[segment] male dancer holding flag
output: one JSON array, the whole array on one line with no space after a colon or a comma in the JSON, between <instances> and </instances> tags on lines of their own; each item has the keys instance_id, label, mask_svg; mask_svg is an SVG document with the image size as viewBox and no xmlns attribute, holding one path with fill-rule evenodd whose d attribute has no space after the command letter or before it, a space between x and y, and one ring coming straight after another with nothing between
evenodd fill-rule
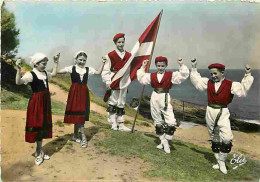
<instances>
[{"instance_id":1,"label":"male dancer holding flag","mask_svg":"<svg viewBox=\"0 0 260 182\"><path fill-rule=\"evenodd\" d=\"M123 125L124 121L123 116L125 113L124 109L126 97L127 89L132 80L136 79L136 74L137 70L141 67L144 60L148 59L152 56L154 48L159 27L160 21L162 14L162 10L156 17L149 25L146 29L142 34L132 49L131 53L124 50L125 39L124 34L120 33L115 35L113 39L117 49L111 52L103 58L108 60L105 65L103 71L101 75L103 80L107 87L107 91L104 97L104 102L108 101L108 106L109 118L112 123L112 127L111 129L115 130L132 131ZM148 68L147 65L146 72Z\"/></svg>"},{"instance_id":2,"label":"male dancer holding flag","mask_svg":"<svg viewBox=\"0 0 260 182\"><path fill-rule=\"evenodd\" d=\"M108 105L107 112L109 112L109 119L112 124L112 130L132 131L124 125L124 120L123 116L125 112L124 108L126 99L127 87L122 89L120 87L120 82L113 88L110 87L112 78L116 72L120 70L125 64L131 56L131 53L128 52L124 50L125 40L124 34L123 33L119 33L114 36L113 40L115 44L117 49L112 51L105 56L103 58L107 60L104 67L102 74L101 74L103 82L106 84L107 90L109 90L109 93L105 95L104 101L108 100ZM122 79L121 82L123 81Z\"/></svg>"},{"instance_id":3,"label":"male dancer holding flag","mask_svg":"<svg viewBox=\"0 0 260 182\"><path fill-rule=\"evenodd\" d=\"M208 66L211 75L211 79L206 78L201 76L197 71L196 67L197 63L195 58L192 62L192 68L190 78L193 85L200 91L207 90L208 101L208 105L206 111L206 121L212 144L212 150L219 164L213 165L213 169L219 169L222 173L227 174L225 162L227 158L227 154L231 151L233 135L231 129L229 117L230 115L227 105L232 102L233 96L235 95L239 97L246 97L247 93L252 85L254 79L251 75L251 68L246 64L244 77L241 82L233 82L229 80L225 79L224 73L225 67L223 64L215 63Z\"/></svg>"}]
</instances>

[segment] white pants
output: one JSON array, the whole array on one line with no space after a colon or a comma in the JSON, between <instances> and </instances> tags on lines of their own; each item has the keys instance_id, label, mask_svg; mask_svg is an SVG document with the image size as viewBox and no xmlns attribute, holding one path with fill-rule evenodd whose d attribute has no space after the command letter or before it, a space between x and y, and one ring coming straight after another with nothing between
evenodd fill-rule
<instances>
[{"instance_id":1,"label":"white pants","mask_svg":"<svg viewBox=\"0 0 260 182\"><path fill-rule=\"evenodd\" d=\"M108 100L108 104L115 106L119 108L124 108L126 100L127 88L119 90L112 90L112 91L111 95ZM124 122L124 118L123 115L120 115L120 116L115 113L109 113L109 118L110 122L115 124L119 124Z\"/></svg>"},{"instance_id":2,"label":"white pants","mask_svg":"<svg viewBox=\"0 0 260 182\"><path fill-rule=\"evenodd\" d=\"M228 108L223 108L222 111L222 113L218 121L219 133L220 138L220 142L228 143L233 139L233 135L231 130L230 119L229 121L230 114ZM215 120L220 110L221 109L215 109L211 107L207 106L206 115L206 121L209 134L212 140L214 135L213 133L213 130L215 122Z\"/></svg>"},{"instance_id":3,"label":"white pants","mask_svg":"<svg viewBox=\"0 0 260 182\"><path fill-rule=\"evenodd\" d=\"M119 90L112 90L111 96L110 96L108 100L108 104L119 107L120 108L124 108L126 100L127 88Z\"/></svg>"},{"instance_id":4,"label":"white pants","mask_svg":"<svg viewBox=\"0 0 260 182\"><path fill-rule=\"evenodd\" d=\"M165 106L165 93L159 93L159 94L154 91L153 91L150 102L151 114L153 119L155 123L155 125L158 124L164 124L164 121L170 126L175 126L176 124L176 120L173 112L173 108L172 108L170 95L168 93L168 105L166 110L164 110ZM162 115L164 116L164 120L163 120Z\"/></svg>"}]
</instances>

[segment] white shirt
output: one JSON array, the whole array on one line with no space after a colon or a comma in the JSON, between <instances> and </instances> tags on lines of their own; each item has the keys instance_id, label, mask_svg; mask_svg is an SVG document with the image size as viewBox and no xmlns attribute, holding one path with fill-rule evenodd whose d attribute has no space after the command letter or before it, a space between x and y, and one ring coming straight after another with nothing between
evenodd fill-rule
<instances>
[{"instance_id":1,"label":"white shirt","mask_svg":"<svg viewBox=\"0 0 260 182\"><path fill-rule=\"evenodd\" d=\"M47 81L45 80L49 79L48 80L52 78L52 77L51 73L46 71L47 73L47 78L45 72L41 72L39 71L35 68L34 67L32 71L36 74L36 75L39 80L43 80L45 86L47 89ZM33 81L33 77L31 73L32 72L26 72L24 76L20 79L23 80L25 85L26 85L31 82Z\"/></svg>"},{"instance_id":2,"label":"white shirt","mask_svg":"<svg viewBox=\"0 0 260 182\"><path fill-rule=\"evenodd\" d=\"M105 56L107 60L104 66L103 70L101 74L102 80L106 85L110 85L111 83L111 79L115 73L114 73L110 71L111 65L111 61L108 55ZM126 52L125 50L122 52L118 51L120 50L115 50L119 57L122 59L124 58Z\"/></svg>"},{"instance_id":3,"label":"white shirt","mask_svg":"<svg viewBox=\"0 0 260 182\"><path fill-rule=\"evenodd\" d=\"M83 79L83 77L86 72L86 67L82 68L77 65L75 65L76 71L80 76L81 82ZM95 74L96 70L94 68L90 67L89 66L89 70L88 75L92 75ZM66 72L67 73L72 73L72 70L73 66L67 66L69 67L65 67L64 69Z\"/></svg>"},{"instance_id":4,"label":"white shirt","mask_svg":"<svg viewBox=\"0 0 260 182\"><path fill-rule=\"evenodd\" d=\"M251 73L247 74L246 73L244 77L241 82L242 83L236 82L232 82L231 91L231 93L239 97L246 97L247 93L251 87L252 84L254 79L252 75L251 77ZM207 89L207 84L209 79L205 77L200 77L202 76L198 73L196 68L192 68L191 70L191 74L190 76L192 84L196 87L195 88L199 90L199 91L203 91ZM219 82L214 83L215 89L216 92L219 88L223 80L222 80Z\"/></svg>"},{"instance_id":5,"label":"white shirt","mask_svg":"<svg viewBox=\"0 0 260 182\"><path fill-rule=\"evenodd\" d=\"M174 84L180 84L185 80L188 78L189 74L189 70L186 65L183 64L179 69L179 71L176 71L172 73L171 83L172 82ZM137 78L140 83L144 85L152 84L151 83L151 78L150 74L152 73L145 73L145 70L143 69L139 69L137 72ZM157 78L159 82L160 82L163 77L165 72L162 74L157 73Z\"/></svg>"}]
</instances>

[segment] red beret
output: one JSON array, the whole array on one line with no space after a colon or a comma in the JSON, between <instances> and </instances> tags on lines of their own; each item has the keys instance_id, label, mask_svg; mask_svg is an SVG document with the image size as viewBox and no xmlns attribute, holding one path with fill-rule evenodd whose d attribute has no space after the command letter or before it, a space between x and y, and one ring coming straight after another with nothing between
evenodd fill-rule
<instances>
[{"instance_id":1,"label":"red beret","mask_svg":"<svg viewBox=\"0 0 260 182\"><path fill-rule=\"evenodd\" d=\"M155 60L155 64L158 62L166 62L167 65L168 63L168 61L166 57L158 56L160 57L156 57Z\"/></svg>"},{"instance_id":2,"label":"red beret","mask_svg":"<svg viewBox=\"0 0 260 182\"><path fill-rule=\"evenodd\" d=\"M124 37L125 34L121 33L119 33L115 35L113 39L114 42L118 40L119 38Z\"/></svg>"},{"instance_id":3,"label":"red beret","mask_svg":"<svg viewBox=\"0 0 260 182\"><path fill-rule=\"evenodd\" d=\"M208 69L217 68L225 70L225 65L217 63L215 63L210 65L209 64Z\"/></svg>"}]
</instances>

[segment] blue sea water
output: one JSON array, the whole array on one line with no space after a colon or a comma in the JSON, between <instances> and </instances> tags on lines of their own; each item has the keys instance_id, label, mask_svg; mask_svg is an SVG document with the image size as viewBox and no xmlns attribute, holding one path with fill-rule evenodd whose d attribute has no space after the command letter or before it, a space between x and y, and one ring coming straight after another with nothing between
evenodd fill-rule
<instances>
[{"instance_id":1,"label":"blue sea water","mask_svg":"<svg viewBox=\"0 0 260 182\"><path fill-rule=\"evenodd\" d=\"M260 120L260 79L259 81L260 70L253 70L252 74L254 78L254 82L246 98L242 98L234 97L233 101L229 106L230 112L235 114L236 118L239 118L247 120ZM179 100L194 103L199 105L206 106L207 104L207 96L206 91L200 92L193 86L189 77L186 81L179 85L174 85L170 91L171 97ZM103 83L100 75L96 75L89 77L88 85L92 92L99 97L103 97L105 90L105 84ZM140 97L142 88L142 86L136 80L131 83L128 89L127 100L128 105L134 97ZM244 70L227 70L225 74L226 78L233 81L240 82L244 75ZM145 95L151 95L153 90L151 86L146 86L144 92ZM209 70L199 70L199 71L203 77L209 77ZM152 72L156 70L149 70Z\"/></svg>"}]
</instances>

